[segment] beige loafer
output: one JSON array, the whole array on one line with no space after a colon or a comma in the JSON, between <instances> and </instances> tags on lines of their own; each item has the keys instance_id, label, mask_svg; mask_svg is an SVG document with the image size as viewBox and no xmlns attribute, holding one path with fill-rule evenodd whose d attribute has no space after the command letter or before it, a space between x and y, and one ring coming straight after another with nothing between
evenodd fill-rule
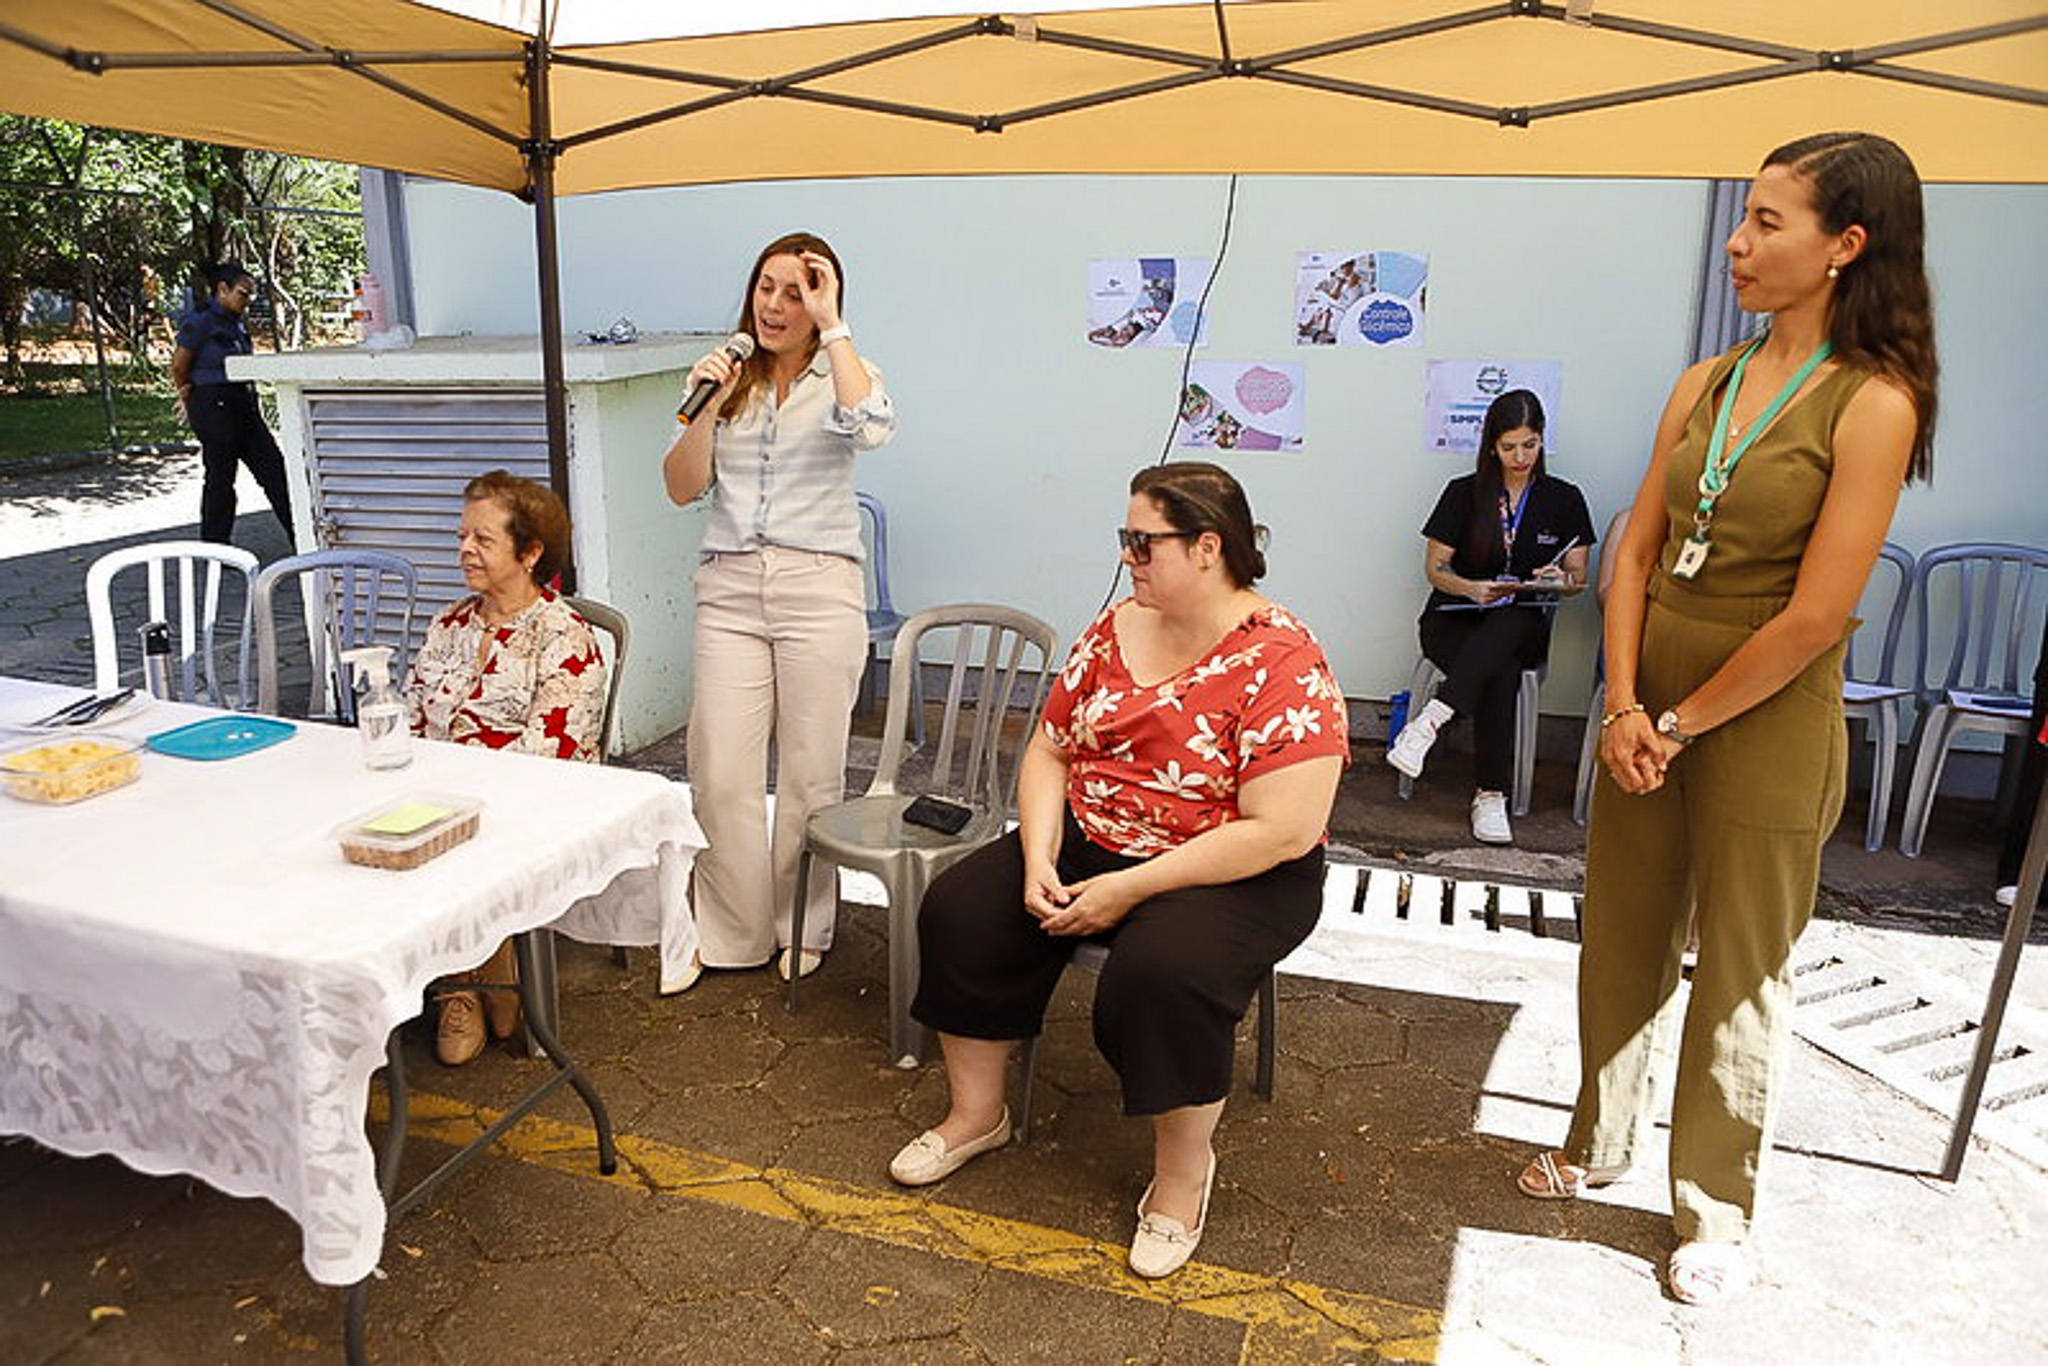
<instances>
[{"instance_id":1,"label":"beige loafer","mask_svg":"<svg viewBox=\"0 0 2048 1366\"><path fill-rule=\"evenodd\" d=\"M1139 1221L1129 1252L1129 1266L1134 1273L1148 1279L1159 1279L1178 1271L1194 1254L1206 1226L1206 1217L1216 1170L1216 1158L1211 1151L1197 1222L1191 1229L1172 1217L1145 1210L1154 1186L1148 1185L1137 1206Z\"/></svg>"},{"instance_id":2,"label":"beige loafer","mask_svg":"<svg viewBox=\"0 0 2048 1366\"><path fill-rule=\"evenodd\" d=\"M781 980L788 981L792 975L792 959L798 959L798 974L803 977L808 977L817 971L822 962L823 951L805 948L800 951L790 948L783 948L777 958L777 973Z\"/></svg>"},{"instance_id":3,"label":"beige loafer","mask_svg":"<svg viewBox=\"0 0 2048 1366\"><path fill-rule=\"evenodd\" d=\"M934 1183L953 1173L973 1158L1008 1143L1012 1134L1011 1116L1006 1106L995 1128L985 1134L949 1149L936 1130L927 1130L909 1143L891 1161L889 1171L892 1179L906 1186L921 1186Z\"/></svg>"}]
</instances>

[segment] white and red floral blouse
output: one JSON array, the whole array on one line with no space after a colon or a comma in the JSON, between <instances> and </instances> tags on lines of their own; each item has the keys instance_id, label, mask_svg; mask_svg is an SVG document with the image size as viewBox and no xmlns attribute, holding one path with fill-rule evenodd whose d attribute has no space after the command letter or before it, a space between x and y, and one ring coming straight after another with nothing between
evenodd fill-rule
<instances>
[{"instance_id":1,"label":"white and red floral blouse","mask_svg":"<svg viewBox=\"0 0 2048 1366\"><path fill-rule=\"evenodd\" d=\"M1320 645L1305 625L1282 608L1268 603L1245 617L1201 660L1158 684L1140 685L1130 676L1117 641L1115 619L1120 603L1105 610L1076 642L1048 699L1043 720L1045 733L1068 759L1068 802L1089 840L1128 857L1154 857L1238 815L1236 796L1241 782L1303 760L1332 754L1349 760L1348 725L1343 698Z\"/></svg>"},{"instance_id":2,"label":"white and red floral blouse","mask_svg":"<svg viewBox=\"0 0 2048 1366\"><path fill-rule=\"evenodd\" d=\"M552 757L600 762L606 667L590 625L555 594L543 589L540 598L510 621L494 628L486 624L478 596L464 598L437 616L412 664L405 692L412 731L426 737Z\"/></svg>"}]
</instances>

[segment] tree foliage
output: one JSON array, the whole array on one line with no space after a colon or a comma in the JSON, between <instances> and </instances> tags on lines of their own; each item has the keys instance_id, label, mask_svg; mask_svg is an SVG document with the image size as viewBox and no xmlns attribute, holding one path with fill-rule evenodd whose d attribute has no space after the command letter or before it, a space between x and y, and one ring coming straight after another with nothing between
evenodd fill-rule
<instances>
[{"instance_id":1,"label":"tree foliage","mask_svg":"<svg viewBox=\"0 0 2048 1366\"><path fill-rule=\"evenodd\" d=\"M90 310L137 365L147 365L150 342L167 343L181 311L202 295L199 273L207 264L237 258L254 272L263 286L252 319L259 330L267 324L280 347L302 346L341 305L362 262L362 226L355 168L311 159L13 115L0 115L0 323L10 375L18 375L24 311L34 291L47 291Z\"/></svg>"}]
</instances>

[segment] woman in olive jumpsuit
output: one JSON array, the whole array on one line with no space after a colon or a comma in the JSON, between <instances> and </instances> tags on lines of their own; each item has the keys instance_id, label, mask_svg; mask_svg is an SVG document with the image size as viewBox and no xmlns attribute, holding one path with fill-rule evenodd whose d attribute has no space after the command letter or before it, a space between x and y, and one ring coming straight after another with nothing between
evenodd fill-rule
<instances>
[{"instance_id":1,"label":"woman in olive jumpsuit","mask_svg":"<svg viewBox=\"0 0 2048 1366\"><path fill-rule=\"evenodd\" d=\"M1804 137L1768 156L1726 249L1737 299L1747 311L1772 314L1766 333L1688 371L1673 389L1622 543L1604 623L1608 694L1590 836L1579 987L1582 1082L1564 1149L1540 1155L1518 1179L1526 1195L1563 1199L1618 1178L1631 1165L1651 1100L1654 1021L1676 992L1689 921L1696 918L1701 943L1680 1041L1670 1143L1671 1195L1677 1244L1666 1277L1676 1299L1703 1304L1741 1286L1750 1272L1746 1241L1790 1024L1789 955L1814 906L1820 851L1842 807L1845 740L1841 703L1843 639L1906 479L1929 473L1936 373L1918 178L1904 152L1883 138L1850 133Z\"/></svg>"}]
</instances>

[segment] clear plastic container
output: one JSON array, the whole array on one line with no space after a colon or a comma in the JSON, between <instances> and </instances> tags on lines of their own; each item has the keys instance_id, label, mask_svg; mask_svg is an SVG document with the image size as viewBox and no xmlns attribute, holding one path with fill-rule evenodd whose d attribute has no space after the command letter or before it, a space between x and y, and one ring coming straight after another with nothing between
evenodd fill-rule
<instances>
[{"instance_id":1,"label":"clear plastic container","mask_svg":"<svg viewBox=\"0 0 2048 1366\"><path fill-rule=\"evenodd\" d=\"M474 836L480 826L481 801L435 793L410 793L359 814L334 831L344 857L351 863L395 871L414 869Z\"/></svg>"},{"instance_id":2,"label":"clear plastic container","mask_svg":"<svg viewBox=\"0 0 2048 1366\"><path fill-rule=\"evenodd\" d=\"M0 740L0 784L11 797L44 804L69 804L127 785L140 777L142 742L106 734L54 736L44 732L31 735L11 734Z\"/></svg>"}]
</instances>

